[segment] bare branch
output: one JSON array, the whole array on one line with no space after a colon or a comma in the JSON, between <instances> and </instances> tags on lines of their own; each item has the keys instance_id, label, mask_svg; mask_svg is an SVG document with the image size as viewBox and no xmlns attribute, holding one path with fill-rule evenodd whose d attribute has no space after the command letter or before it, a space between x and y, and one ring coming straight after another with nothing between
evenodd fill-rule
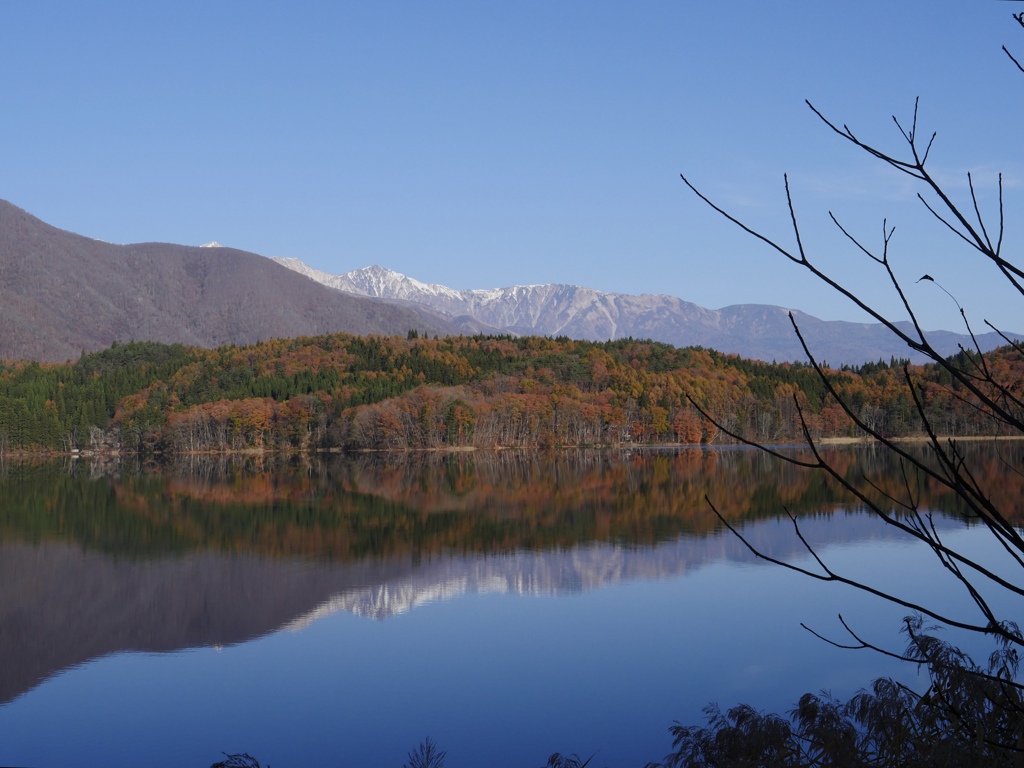
<instances>
[{"instance_id":1,"label":"bare branch","mask_svg":"<svg viewBox=\"0 0 1024 768\"><path fill-rule=\"evenodd\" d=\"M866 584L856 579L842 576L829 569L813 551L802 535L798 532L800 540L823 569L825 573L818 573L762 552L748 541L737 528L727 521L714 505L709 498L705 496L705 500L719 521L757 558L819 581L843 584L872 595L916 613L927 616L948 626L969 631L999 636L1008 642L1024 645L1024 638L1006 630L999 625L981 624L952 618L924 605L902 598L897 595Z\"/></svg>"}]
</instances>

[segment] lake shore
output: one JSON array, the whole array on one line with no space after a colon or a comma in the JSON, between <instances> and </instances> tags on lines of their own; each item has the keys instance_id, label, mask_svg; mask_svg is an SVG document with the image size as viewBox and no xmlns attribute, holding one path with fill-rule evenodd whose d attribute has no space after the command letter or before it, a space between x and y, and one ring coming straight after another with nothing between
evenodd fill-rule
<instances>
[{"instance_id":1,"label":"lake shore","mask_svg":"<svg viewBox=\"0 0 1024 768\"><path fill-rule=\"evenodd\" d=\"M949 440L954 440L958 442L1003 441L1014 441L1024 439L1024 435L992 436L954 436L938 435L938 439L941 443L945 443ZM875 438L864 436L855 436L851 437L832 437L816 439L816 444L823 445L848 445L869 444L878 442ZM930 442L930 438L926 435L915 435L890 438L891 443L906 444L921 444Z\"/></svg>"},{"instance_id":2,"label":"lake shore","mask_svg":"<svg viewBox=\"0 0 1024 768\"><path fill-rule=\"evenodd\" d=\"M743 446L749 444L737 441L716 442L709 443L638 443L630 442L594 445L570 445L555 447L491 446L438 446L423 448L364 448L351 450L335 447L308 450L265 448L251 448L138 454L134 452L117 449L77 449L69 451L10 449L0 452L0 461L67 459L115 459L136 456L148 460L159 460L185 456L196 457L222 457L231 456L246 457L340 455L348 453L354 455L372 453L446 453L451 454L477 452L526 451L549 453L553 451L582 450L692 449ZM879 441L867 436L816 437L815 444L821 446L847 446L870 445ZM955 436L939 435L938 440L944 444L950 439L960 442L999 442L1024 440L1024 435L995 436L989 435ZM891 442L897 444L927 444L931 440L926 434L889 438ZM803 443L765 443L765 448L800 447Z\"/></svg>"}]
</instances>

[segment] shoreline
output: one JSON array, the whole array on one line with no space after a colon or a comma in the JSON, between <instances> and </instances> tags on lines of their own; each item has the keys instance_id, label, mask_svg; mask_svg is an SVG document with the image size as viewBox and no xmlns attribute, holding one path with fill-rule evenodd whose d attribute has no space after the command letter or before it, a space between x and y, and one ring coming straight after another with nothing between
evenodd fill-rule
<instances>
[{"instance_id":1,"label":"shoreline","mask_svg":"<svg viewBox=\"0 0 1024 768\"><path fill-rule=\"evenodd\" d=\"M990 435L968 436L958 436L938 435L937 438L939 442L944 444L950 440L957 442L969 442L992 441L996 442L1024 440L1024 435L1010 435L994 436ZM860 437L836 437L816 439L815 443L819 445L868 445L880 442L874 438L864 436ZM931 438L926 435L916 435L891 438L887 438L890 442L898 444L925 444L931 442Z\"/></svg>"},{"instance_id":2,"label":"shoreline","mask_svg":"<svg viewBox=\"0 0 1024 768\"><path fill-rule=\"evenodd\" d=\"M544 453L571 450L703 449L721 447L759 447L748 443L736 442L690 443L665 442L661 443L636 443L632 442L552 447L522 446L440 446L421 448L366 448L350 451L337 447L309 450L254 448L143 454L119 450L36 450L10 449L0 452L0 460L62 459L118 459L136 457L148 460L162 460L180 457L271 457L331 455L382 453L390 454L437 453L451 454L480 452L527 451ZM838 436L815 439L815 445L831 447L870 445L880 443L877 439L866 436ZM937 439L944 444L950 440L957 442L1007 442L1024 440L1024 435L986 435L956 436L938 435ZM928 444L931 440L926 434L888 438L893 444ZM806 443L787 443L764 443L763 448L780 448L807 447Z\"/></svg>"}]
</instances>

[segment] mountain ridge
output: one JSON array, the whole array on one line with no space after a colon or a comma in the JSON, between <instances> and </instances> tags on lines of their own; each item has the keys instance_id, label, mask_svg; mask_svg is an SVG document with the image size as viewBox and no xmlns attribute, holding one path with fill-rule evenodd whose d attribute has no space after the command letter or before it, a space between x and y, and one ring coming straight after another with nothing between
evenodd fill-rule
<instances>
[{"instance_id":1,"label":"mountain ridge","mask_svg":"<svg viewBox=\"0 0 1024 768\"><path fill-rule=\"evenodd\" d=\"M412 329L439 335L457 332L458 328L431 310L340 293L306 279L260 255L232 248L189 246L161 243L112 244L53 227L7 201L0 200L0 358L59 362L121 342L144 340L212 347L228 343L245 344L265 339L337 332L403 334Z\"/></svg>"},{"instance_id":2,"label":"mountain ridge","mask_svg":"<svg viewBox=\"0 0 1024 768\"><path fill-rule=\"evenodd\" d=\"M700 346L765 362L807 360L790 322L791 313L817 359L835 366L905 358L917 363L924 360L880 324L822 320L798 311L767 305L734 305L714 311L669 295L611 293L569 284L518 285L502 288L462 290L422 282L377 265L335 276L313 268L296 259L267 257L211 242L199 247L162 243L114 244L55 228L8 202L0 199L0 358L59 362L121 342L143 340L211 347L342 331L357 334L405 335L410 330L437 335L498 334L560 336L593 341L644 337L681 347ZM938 330L928 336L940 354L951 355L974 344L967 335ZM1005 344L1004 339L994 332L976 337L983 352ZM910 323L898 324L912 334Z\"/></svg>"},{"instance_id":3,"label":"mountain ridge","mask_svg":"<svg viewBox=\"0 0 1024 768\"><path fill-rule=\"evenodd\" d=\"M649 338L679 347L701 346L766 362L808 360L790 321L792 315L817 360L836 366L906 358L919 364L927 359L904 344L882 324L822 320L801 311L770 305L740 304L712 310L667 294L622 294L565 284L526 285L492 289L452 289L442 285L426 283L377 265L335 275L318 270L294 258L274 258L276 262L336 290L357 295L424 305L451 318L471 318L495 331L523 335L565 336L588 341L605 341L628 337ZM945 356L957 353L962 345L973 349L972 337L947 331L930 332L931 343ZM1006 343L997 333L979 334L976 339L984 352ZM914 329L909 323L896 324L911 335Z\"/></svg>"}]
</instances>

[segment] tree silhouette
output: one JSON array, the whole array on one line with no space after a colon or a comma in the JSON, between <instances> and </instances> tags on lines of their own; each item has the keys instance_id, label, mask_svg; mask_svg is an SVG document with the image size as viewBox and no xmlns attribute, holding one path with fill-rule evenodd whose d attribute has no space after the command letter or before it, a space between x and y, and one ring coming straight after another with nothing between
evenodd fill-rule
<instances>
[{"instance_id":1,"label":"tree silhouette","mask_svg":"<svg viewBox=\"0 0 1024 768\"><path fill-rule=\"evenodd\" d=\"M1018 655L1024 647L1024 635L1017 623L994 607L1000 597L1024 598L1024 540L1019 529L1020 500L997 504L993 490L978 481L970 451L955 439L945 437L926 408L922 383L904 364L903 383L927 435L927 451L922 455L893 440L838 390L832 373L816 360L794 320L794 329L823 386L865 437L899 459L902 492L887 490L869 476L852 477L835 466L813 438L799 400L795 400L808 452L798 458L732 432L712 413L700 410L717 428L786 462L828 474L881 521L927 547L970 599L971 612L961 615L937 605L915 602L894 587L880 588L834 570L806 540L793 516L794 531L818 568L808 568L777 560L759 551L719 515L756 556L819 580L847 584L907 609L905 650L898 652L867 642L840 616L845 639L822 638L843 648L871 649L918 665L928 671L929 687L922 693L883 678L845 703L824 695L806 694L788 717L760 713L745 705L724 712L709 706L707 726L673 726L674 752L665 759L668 765L709 766L886 765L1024 765L1024 688L1018 674ZM784 186L794 241L788 246L752 228L713 201L684 175L683 182L715 211L858 306L914 350L924 354L939 372L949 395L977 411L1000 433L1024 438L1024 399L1021 377L982 353L977 344L948 359L934 349L893 269L890 248L894 228L883 220L881 244L873 248L829 213L831 220L855 251L881 271L910 321L910 329L819 267L806 249L788 177ZM1005 223L1003 178L998 176L998 209L984 214L973 177L967 174L967 199L960 199L931 172L928 162L937 136L920 132L917 102L909 122L893 117L903 147L894 153L861 140L848 125L835 123L808 101L809 108L833 133L877 161L916 182L919 198L938 226L995 269L996 276L1024 299L1024 270L1004 254ZM919 496L918 483L924 476L946 488L959 500L965 522L983 527L1011 567L997 570L992 564L946 544ZM986 664L980 664L936 633L945 627L989 637L996 648ZM1005 340L1004 359L1024 359L1024 345L986 321ZM957 301L967 333L976 338L969 318ZM1012 63L1024 72L1019 59L1003 46ZM1024 12L1012 16L1024 29ZM1006 464L1005 471L1019 473L1023 468ZM937 282L927 273L918 280Z\"/></svg>"},{"instance_id":2,"label":"tree silhouette","mask_svg":"<svg viewBox=\"0 0 1024 768\"><path fill-rule=\"evenodd\" d=\"M448 753L439 749L435 741L428 736L420 743L416 749L409 752L407 756L408 761L402 768L444 768L446 755Z\"/></svg>"}]
</instances>

